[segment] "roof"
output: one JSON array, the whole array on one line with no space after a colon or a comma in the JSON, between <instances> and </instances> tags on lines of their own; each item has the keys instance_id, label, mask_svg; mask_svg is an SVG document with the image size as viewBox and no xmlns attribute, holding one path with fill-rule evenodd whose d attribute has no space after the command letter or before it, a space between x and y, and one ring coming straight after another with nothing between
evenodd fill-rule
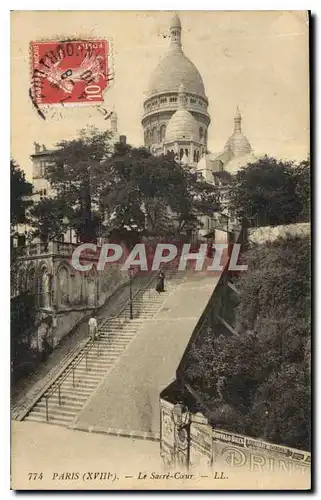
<instances>
[{"instance_id":1,"label":"roof","mask_svg":"<svg viewBox=\"0 0 321 500\"><path fill-rule=\"evenodd\" d=\"M166 129L165 142L168 142L185 139L190 140L199 141L199 128L197 123L195 119L189 111L184 108L179 108L173 115L169 121Z\"/></svg>"},{"instance_id":2,"label":"roof","mask_svg":"<svg viewBox=\"0 0 321 500\"><path fill-rule=\"evenodd\" d=\"M193 63L185 55L181 47L181 23L176 13L172 19L170 24L171 38L171 44L169 50L157 66L152 74L149 85L147 94L150 96L156 94L170 92L178 92L180 84L184 85L186 92L198 95L206 99L204 86L201 75Z\"/></svg>"},{"instance_id":3,"label":"roof","mask_svg":"<svg viewBox=\"0 0 321 500\"><path fill-rule=\"evenodd\" d=\"M236 157L245 155L250 154L251 150L251 146L248 140L245 135L241 132L237 131L233 133L233 134L227 141L225 146L225 150L228 150L232 152Z\"/></svg>"}]
</instances>

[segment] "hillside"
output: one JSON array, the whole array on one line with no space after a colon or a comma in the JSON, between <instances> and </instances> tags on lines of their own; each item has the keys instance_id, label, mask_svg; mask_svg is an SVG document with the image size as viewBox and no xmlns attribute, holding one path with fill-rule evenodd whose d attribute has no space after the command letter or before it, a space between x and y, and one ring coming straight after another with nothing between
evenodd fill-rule
<instances>
[{"instance_id":1,"label":"hillside","mask_svg":"<svg viewBox=\"0 0 321 500\"><path fill-rule=\"evenodd\" d=\"M239 334L228 338L218 335L213 330L201 345L191 351L186 375L192 386L206 402L212 422L228 430L258 437L277 443L307 450L310 449L311 404L310 399L310 330L311 326L310 295L310 241L308 237L297 237L291 236L251 248L245 255L249 268L236 282L239 291L238 304L235 309L235 322Z\"/></svg>"}]
</instances>

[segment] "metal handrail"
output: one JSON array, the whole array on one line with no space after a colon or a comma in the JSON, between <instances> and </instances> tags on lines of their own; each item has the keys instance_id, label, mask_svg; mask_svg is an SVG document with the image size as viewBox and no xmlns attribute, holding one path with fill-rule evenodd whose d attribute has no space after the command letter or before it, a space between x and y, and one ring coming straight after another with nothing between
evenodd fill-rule
<instances>
[{"instance_id":1,"label":"metal handrail","mask_svg":"<svg viewBox=\"0 0 321 500\"><path fill-rule=\"evenodd\" d=\"M81 362L85 357L86 363L86 372L87 370L87 364L88 354L91 350L94 347L95 343L92 339L88 339L85 345L81 350L70 362L65 369L65 372L61 374L55 382L53 382L53 386L44 394L40 397L45 397L46 403L46 421L49 421L49 417L48 402L49 398L58 391L58 400L60 406L61 404L61 397L60 390L61 386L71 373L73 377L73 388L75 383L74 376L75 370ZM156 278L157 272L153 273L151 278L144 286L133 293L132 299L136 298L140 293L148 288L152 282ZM124 311L128 307L128 303L125 303L120 309L112 318L115 319L119 317ZM99 342L97 342L98 348L98 358L99 356ZM107 322L104 322L102 326Z\"/></svg>"}]
</instances>

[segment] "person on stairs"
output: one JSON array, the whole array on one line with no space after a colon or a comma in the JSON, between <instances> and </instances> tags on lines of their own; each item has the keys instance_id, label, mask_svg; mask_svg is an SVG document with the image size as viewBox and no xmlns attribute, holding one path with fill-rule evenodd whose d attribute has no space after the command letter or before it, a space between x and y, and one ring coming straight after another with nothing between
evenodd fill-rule
<instances>
[{"instance_id":1,"label":"person on stairs","mask_svg":"<svg viewBox=\"0 0 321 500\"><path fill-rule=\"evenodd\" d=\"M97 321L93 314L92 314L90 318L88 323L89 329L89 335L92 341L96 340L98 338L97 331Z\"/></svg>"},{"instance_id":2,"label":"person on stairs","mask_svg":"<svg viewBox=\"0 0 321 500\"><path fill-rule=\"evenodd\" d=\"M159 294L160 293L165 291L164 286L164 282L165 276L163 272L161 271L160 271L157 278L156 285L156 290Z\"/></svg>"}]
</instances>

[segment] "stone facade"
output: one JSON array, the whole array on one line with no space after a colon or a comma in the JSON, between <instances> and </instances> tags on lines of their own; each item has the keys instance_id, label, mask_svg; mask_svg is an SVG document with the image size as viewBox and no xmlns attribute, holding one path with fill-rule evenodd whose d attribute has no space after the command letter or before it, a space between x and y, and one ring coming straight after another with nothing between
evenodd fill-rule
<instances>
[{"instance_id":1,"label":"stone facade","mask_svg":"<svg viewBox=\"0 0 321 500\"><path fill-rule=\"evenodd\" d=\"M169 49L152 74L148 88L147 95L143 105L144 109L142 124L144 131L144 144L156 155L172 151L180 160L185 159L186 163L196 165L201 156L206 152L207 144L208 127L210 123L210 117L207 110L208 106L208 101L201 76L195 66L185 55L182 49L181 36L181 22L176 14L170 22L170 36L171 40ZM193 137L185 136L186 125L192 125L195 130ZM175 133L168 135L169 127ZM184 113L181 113L182 103L184 107Z\"/></svg>"},{"instance_id":2,"label":"stone facade","mask_svg":"<svg viewBox=\"0 0 321 500\"><path fill-rule=\"evenodd\" d=\"M48 247L38 243L26 247L26 253L20 260L19 282L18 287L19 291L29 291L35 295L38 312L37 328L39 333L33 340L33 346L41 349L44 337L52 348L82 320L93 311L101 307L114 292L128 280L128 273L120 271L121 264L111 264L106 267L104 272L96 272L94 265L92 270L88 272L76 271L70 264L71 255L75 245L50 241Z\"/></svg>"}]
</instances>

